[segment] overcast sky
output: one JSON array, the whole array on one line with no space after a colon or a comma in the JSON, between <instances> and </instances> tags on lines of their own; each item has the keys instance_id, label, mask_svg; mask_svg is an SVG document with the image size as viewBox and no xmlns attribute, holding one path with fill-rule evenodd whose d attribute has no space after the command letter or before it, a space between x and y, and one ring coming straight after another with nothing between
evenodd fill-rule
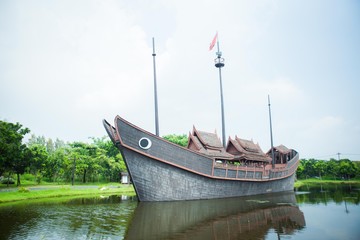
<instances>
[{"instance_id":1,"label":"overcast sky","mask_svg":"<svg viewBox=\"0 0 360 240\"><path fill-rule=\"evenodd\" d=\"M267 100L268 93L271 99L274 141L275 145L283 144L299 151L301 158L337 158L336 153L341 153L341 157L360 161L360 2L347 0L299 1L241 1L237 0L213 1L171 1L165 0L143 1L94 1L0 0L0 119L12 122L19 122L30 129L33 134L66 141L87 141L89 137L103 137L106 133L101 122L104 118L112 123L115 116L119 115L142 128L155 133L153 89L152 37L155 37L160 129L160 135L175 134L188 134L194 124L198 130L221 133L220 96L218 70L214 67L215 49L209 52L209 45L217 30L225 64L222 73L225 106L226 136L254 139L266 151L270 148L269 123Z\"/></svg>"}]
</instances>

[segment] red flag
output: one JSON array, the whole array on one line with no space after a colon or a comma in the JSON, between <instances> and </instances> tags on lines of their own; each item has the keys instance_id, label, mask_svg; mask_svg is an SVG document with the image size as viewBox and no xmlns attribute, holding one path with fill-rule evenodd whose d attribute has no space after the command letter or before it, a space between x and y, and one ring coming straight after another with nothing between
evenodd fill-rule
<instances>
[{"instance_id":1,"label":"red flag","mask_svg":"<svg viewBox=\"0 0 360 240\"><path fill-rule=\"evenodd\" d=\"M215 45L218 35L218 34L217 32L213 39L210 45L209 50L210 52L212 50Z\"/></svg>"}]
</instances>

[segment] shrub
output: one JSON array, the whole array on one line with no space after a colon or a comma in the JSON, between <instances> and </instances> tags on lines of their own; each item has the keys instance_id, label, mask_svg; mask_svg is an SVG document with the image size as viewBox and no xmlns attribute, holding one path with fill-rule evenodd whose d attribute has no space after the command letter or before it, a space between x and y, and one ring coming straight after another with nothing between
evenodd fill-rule
<instances>
[{"instance_id":1,"label":"shrub","mask_svg":"<svg viewBox=\"0 0 360 240\"><path fill-rule=\"evenodd\" d=\"M22 179L29 181L31 181L35 182L35 176L32 174L26 173L22 175Z\"/></svg>"},{"instance_id":2,"label":"shrub","mask_svg":"<svg viewBox=\"0 0 360 240\"><path fill-rule=\"evenodd\" d=\"M24 187L19 187L18 190L18 192L25 193L25 192L29 192L29 189L28 189Z\"/></svg>"},{"instance_id":3,"label":"shrub","mask_svg":"<svg viewBox=\"0 0 360 240\"><path fill-rule=\"evenodd\" d=\"M0 180L1 183L4 184L14 184L15 182L16 181L12 178L5 177L1 177Z\"/></svg>"}]
</instances>

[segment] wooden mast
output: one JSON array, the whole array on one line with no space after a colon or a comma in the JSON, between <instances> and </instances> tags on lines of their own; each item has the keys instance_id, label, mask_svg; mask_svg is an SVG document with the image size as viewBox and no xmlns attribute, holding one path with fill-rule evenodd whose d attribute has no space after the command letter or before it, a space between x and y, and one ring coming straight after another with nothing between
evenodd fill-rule
<instances>
[{"instance_id":1,"label":"wooden mast","mask_svg":"<svg viewBox=\"0 0 360 240\"><path fill-rule=\"evenodd\" d=\"M155 128L156 136L159 136L159 127L158 112L158 108L157 91L157 87L156 74L156 70L155 55L156 57L155 49L155 45L154 36L152 39L153 50L152 57L153 55L153 60L154 78L154 95L155 113Z\"/></svg>"},{"instance_id":2,"label":"wooden mast","mask_svg":"<svg viewBox=\"0 0 360 240\"><path fill-rule=\"evenodd\" d=\"M270 101L270 97L268 94L268 103L269 113L270 129L271 145L271 150L272 164L272 168L275 168L275 161L274 154L273 141L272 126L271 111L270 105L271 107Z\"/></svg>"},{"instance_id":3,"label":"wooden mast","mask_svg":"<svg viewBox=\"0 0 360 240\"><path fill-rule=\"evenodd\" d=\"M221 103L221 107L222 125L222 140L224 148L226 149L226 141L225 126L224 107L223 90L222 85L222 81L221 68L224 67L224 58L220 57L222 56L222 52L220 51L218 37L217 39L217 51L216 53L217 57L215 60L215 67L219 69L220 90Z\"/></svg>"}]
</instances>

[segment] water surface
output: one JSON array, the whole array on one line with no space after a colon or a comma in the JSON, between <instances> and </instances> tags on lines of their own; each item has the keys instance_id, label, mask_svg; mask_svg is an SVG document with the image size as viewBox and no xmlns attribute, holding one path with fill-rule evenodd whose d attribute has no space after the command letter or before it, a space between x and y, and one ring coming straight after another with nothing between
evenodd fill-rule
<instances>
[{"instance_id":1,"label":"water surface","mask_svg":"<svg viewBox=\"0 0 360 240\"><path fill-rule=\"evenodd\" d=\"M353 186L339 186L326 185L315 188L305 186L292 193L275 194L259 196L214 200L187 201L151 203L138 203L136 197L115 196L86 198L80 198L69 200L38 201L12 204L0 205L0 239L359 239L360 233L360 194L359 187Z\"/></svg>"}]
</instances>

